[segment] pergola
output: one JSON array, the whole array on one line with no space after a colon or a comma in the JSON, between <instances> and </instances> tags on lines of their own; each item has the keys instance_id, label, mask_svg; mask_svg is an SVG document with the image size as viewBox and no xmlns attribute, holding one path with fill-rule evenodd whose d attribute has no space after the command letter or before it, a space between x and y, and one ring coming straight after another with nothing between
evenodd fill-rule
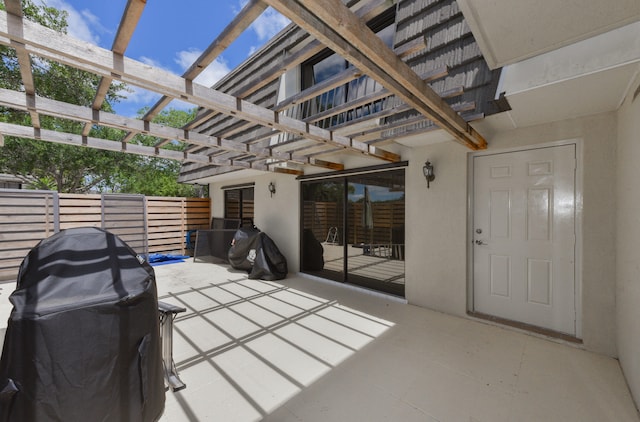
<instances>
[{"instance_id":1,"label":"pergola","mask_svg":"<svg viewBox=\"0 0 640 422\"><path fill-rule=\"evenodd\" d=\"M366 17L392 4L387 0L355 1L327 0L250 0L183 75L179 76L126 57L125 51L146 4L145 0L128 0L111 51L47 28L23 18L20 0L5 0L7 12L0 12L0 43L16 49L25 91L0 90L0 105L30 112L32 127L0 122L0 135L20 137L177 160L184 162L233 168L303 174L305 165L341 171L343 164L321 158L307 147L281 150L270 145L268 139L280 133L293 134L293 143L326 147L320 151L346 151L373 157L386 162L399 162L401 156L380 146L382 127L374 134L346 135L320 127L312 122L289 117L283 112L288 107L365 74L385 87L378 96L396 97L400 103L393 111L416 110L419 120L428 121L449 133L455 141L473 150L486 149L486 140L473 129L461 114L464 108L456 110L445 101L446 93L437 94L428 84L430 80L446 73L448 69L436 69L428 75L417 75L401 58L426 47L422 39L392 51L365 25ZM251 88L241 89L234 95L194 82L195 78L225 50L269 5L287 17L310 37L304 48L277 64L278 68L249 81ZM352 68L324 82L280 102L273 108L267 108L249 100L250 94L260 87L272 82L289 69L298 65L315 53L328 47L352 64ZM37 96L31 69L32 57L41 57L99 75L101 79L91 108L53 100ZM111 81L118 81L161 94L161 98L140 120L100 111ZM197 119L181 128L174 128L152 123L152 119L175 98L200 107ZM255 128L242 140L204 134L198 127L211 118L220 115L228 116L239 121L235 128ZM84 122L84 130L78 134L47 130L40 126L40 114ZM124 130L126 134L119 142L89 137L90 130L95 124ZM137 133L158 138L156 146L144 146L130 142ZM165 147L172 140L187 144L183 152Z\"/></svg>"}]
</instances>

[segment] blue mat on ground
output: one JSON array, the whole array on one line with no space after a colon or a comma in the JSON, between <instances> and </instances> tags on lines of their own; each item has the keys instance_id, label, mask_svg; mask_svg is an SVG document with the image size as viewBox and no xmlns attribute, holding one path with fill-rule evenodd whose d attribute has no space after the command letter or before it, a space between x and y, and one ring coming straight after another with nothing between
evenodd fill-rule
<instances>
[{"instance_id":1,"label":"blue mat on ground","mask_svg":"<svg viewBox=\"0 0 640 422\"><path fill-rule=\"evenodd\" d=\"M150 254L148 257L148 262L153 266L163 265L181 262L185 262L183 260L191 257L182 255L162 254Z\"/></svg>"}]
</instances>

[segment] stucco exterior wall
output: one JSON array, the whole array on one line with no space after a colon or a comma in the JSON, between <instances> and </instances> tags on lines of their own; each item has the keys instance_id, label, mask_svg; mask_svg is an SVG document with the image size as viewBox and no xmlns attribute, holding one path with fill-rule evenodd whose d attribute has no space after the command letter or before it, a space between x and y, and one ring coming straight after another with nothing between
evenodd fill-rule
<instances>
[{"instance_id":1,"label":"stucco exterior wall","mask_svg":"<svg viewBox=\"0 0 640 422\"><path fill-rule=\"evenodd\" d=\"M403 151L403 159L410 160L406 172L406 297L409 303L464 317L467 311L468 279L467 243L468 239L467 219L468 205L468 167L469 151L456 143L448 142ZM586 349L616 357L616 322L615 277L616 271L615 248L616 216L615 208L617 119L615 112L601 115L497 133L489 136L490 150L496 151L580 138L582 145L583 178L578 184L583 186L582 233L582 265L578 272L582 274L582 286L580 298L582 307L582 337ZM300 183L294 176L271 173L235 181L234 183L255 182L255 224L273 238L287 258L291 272L299 271L299 207ZM211 186L214 216L223 216L224 198L219 183ZM426 159L435 165L436 178L428 190L421 170ZM351 165L371 165L368 159L353 157ZM271 198L267 186L272 180L278 192ZM640 188L635 191L640 199ZM640 348L640 340L634 347Z\"/></svg>"},{"instance_id":2,"label":"stucco exterior wall","mask_svg":"<svg viewBox=\"0 0 640 422\"><path fill-rule=\"evenodd\" d=\"M295 176L272 173L268 173L263 175L234 180L225 182L210 184L210 195L212 199L212 217L224 217L224 192L221 188L222 186L249 183L255 183L254 190L254 224L274 241L287 260L289 272L297 272L299 268L299 224L300 218L299 193L300 185ZM267 186L272 181L276 187L276 192L272 197Z\"/></svg>"},{"instance_id":3,"label":"stucco exterior wall","mask_svg":"<svg viewBox=\"0 0 640 422\"><path fill-rule=\"evenodd\" d=\"M468 153L455 143L444 143L413 150L407 177L407 256L406 277L407 299L410 303L457 315L465 315L467 308L467 197ZM616 117L614 112L596 116L553 123L498 133L488 137L491 151L573 139L583 139L583 166L582 255L582 295L582 336L585 348L616 357L615 336L615 208ZM436 169L436 179L428 191L420 169L426 159L432 160Z\"/></svg>"},{"instance_id":4,"label":"stucco exterior wall","mask_svg":"<svg viewBox=\"0 0 640 422\"><path fill-rule=\"evenodd\" d=\"M467 170L467 150L458 144L447 142L413 150L405 177L406 189L406 260L405 264L406 278L406 297L409 303L461 316L466 315L466 295L467 287L466 266ZM427 159L434 165L435 179L428 190L422 167Z\"/></svg>"},{"instance_id":5,"label":"stucco exterior wall","mask_svg":"<svg viewBox=\"0 0 640 422\"><path fill-rule=\"evenodd\" d=\"M618 114L617 175L617 241L616 245L617 255L617 326L618 332L617 343L620 362L629 386L636 403L640 403L640 305L640 225L640 168L638 164L640 157L640 98L633 100L633 96L629 95ZM633 86L632 93L640 83L639 77Z\"/></svg>"},{"instance_id":6,"label":"stucco exterior wall","mask_svg":"<svg viewBox=\"0 0 640 422\"><path fill-rule=\"evenodd\" d=\"M300 183L296 180L295 176L272 173L256 180L254 196L255 202L255 223L257 227L271 237L286 258L290 274L299 271L300 196ZM271 197L268 188L269 182L273 182L276 187L276 193Z\"/></svg>"}]
</instances>

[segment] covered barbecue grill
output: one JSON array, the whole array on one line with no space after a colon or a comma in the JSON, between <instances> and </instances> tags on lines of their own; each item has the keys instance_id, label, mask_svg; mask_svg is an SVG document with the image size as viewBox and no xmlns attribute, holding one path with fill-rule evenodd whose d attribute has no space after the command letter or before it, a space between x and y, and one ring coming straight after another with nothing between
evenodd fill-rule
<instances>
[{"instance_id":1,"label":"covered barbecue grill","mask_svg":"<svg viewBox=\"0 0 640 422\"><path fill-rule=\"evenodd\" d=\"M0 421L105 421L121 422L156 421L163 413L165 397L159 330L157 295L154 270L119 238L112 234L96 228L68 229L44 240L30 251L20 267L16 289L10 297L13 307L8 323L0 365Z\"/></svg>"}]
</instances>

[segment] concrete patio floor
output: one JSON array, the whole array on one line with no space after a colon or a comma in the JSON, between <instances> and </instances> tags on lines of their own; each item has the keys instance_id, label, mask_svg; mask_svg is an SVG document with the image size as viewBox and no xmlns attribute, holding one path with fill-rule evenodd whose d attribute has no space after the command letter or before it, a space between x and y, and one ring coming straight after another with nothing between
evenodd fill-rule
<instances>
[{"instance_id":1,"label":"concrete patio floor","mask_svg":"<svg viewBox=\"0 0 640 422\"><path fill-rule=\"evenodd\" d=\"M270 421L274 422L381 421L404 422L599 421L640 421L617 360L582 350L578 347L478 321L451 316L403 303L397 299L294 274L279 282L248 280L246 274L218 264L190 261L155 267L160 300L187 308L174 322L174 359L186 389L176 392L167 391L163 422L200 421ZM0 339L4 333L11 306L7 299L15 284L0 284Z\"/></svg>"},{"instance_id":2,"label":"concrete patio floor","mask_svg":"<svg viewBox=\"0 0 640 422\"><path fill-rule=\"evenodd\" d=\"M160 300L188 308L176 319L174 334L174 359L186 389L176 392L167 391L166 411L160 421L368 421L462 421L466 422L535 421L639 421L638 415L617 360L581 350L577 347L477 321L451 316L402 303L395 299L295 275L278 282L248 280L246 275L226 265L187 262L155 267Z\"/></svg>"}]
</instances>

